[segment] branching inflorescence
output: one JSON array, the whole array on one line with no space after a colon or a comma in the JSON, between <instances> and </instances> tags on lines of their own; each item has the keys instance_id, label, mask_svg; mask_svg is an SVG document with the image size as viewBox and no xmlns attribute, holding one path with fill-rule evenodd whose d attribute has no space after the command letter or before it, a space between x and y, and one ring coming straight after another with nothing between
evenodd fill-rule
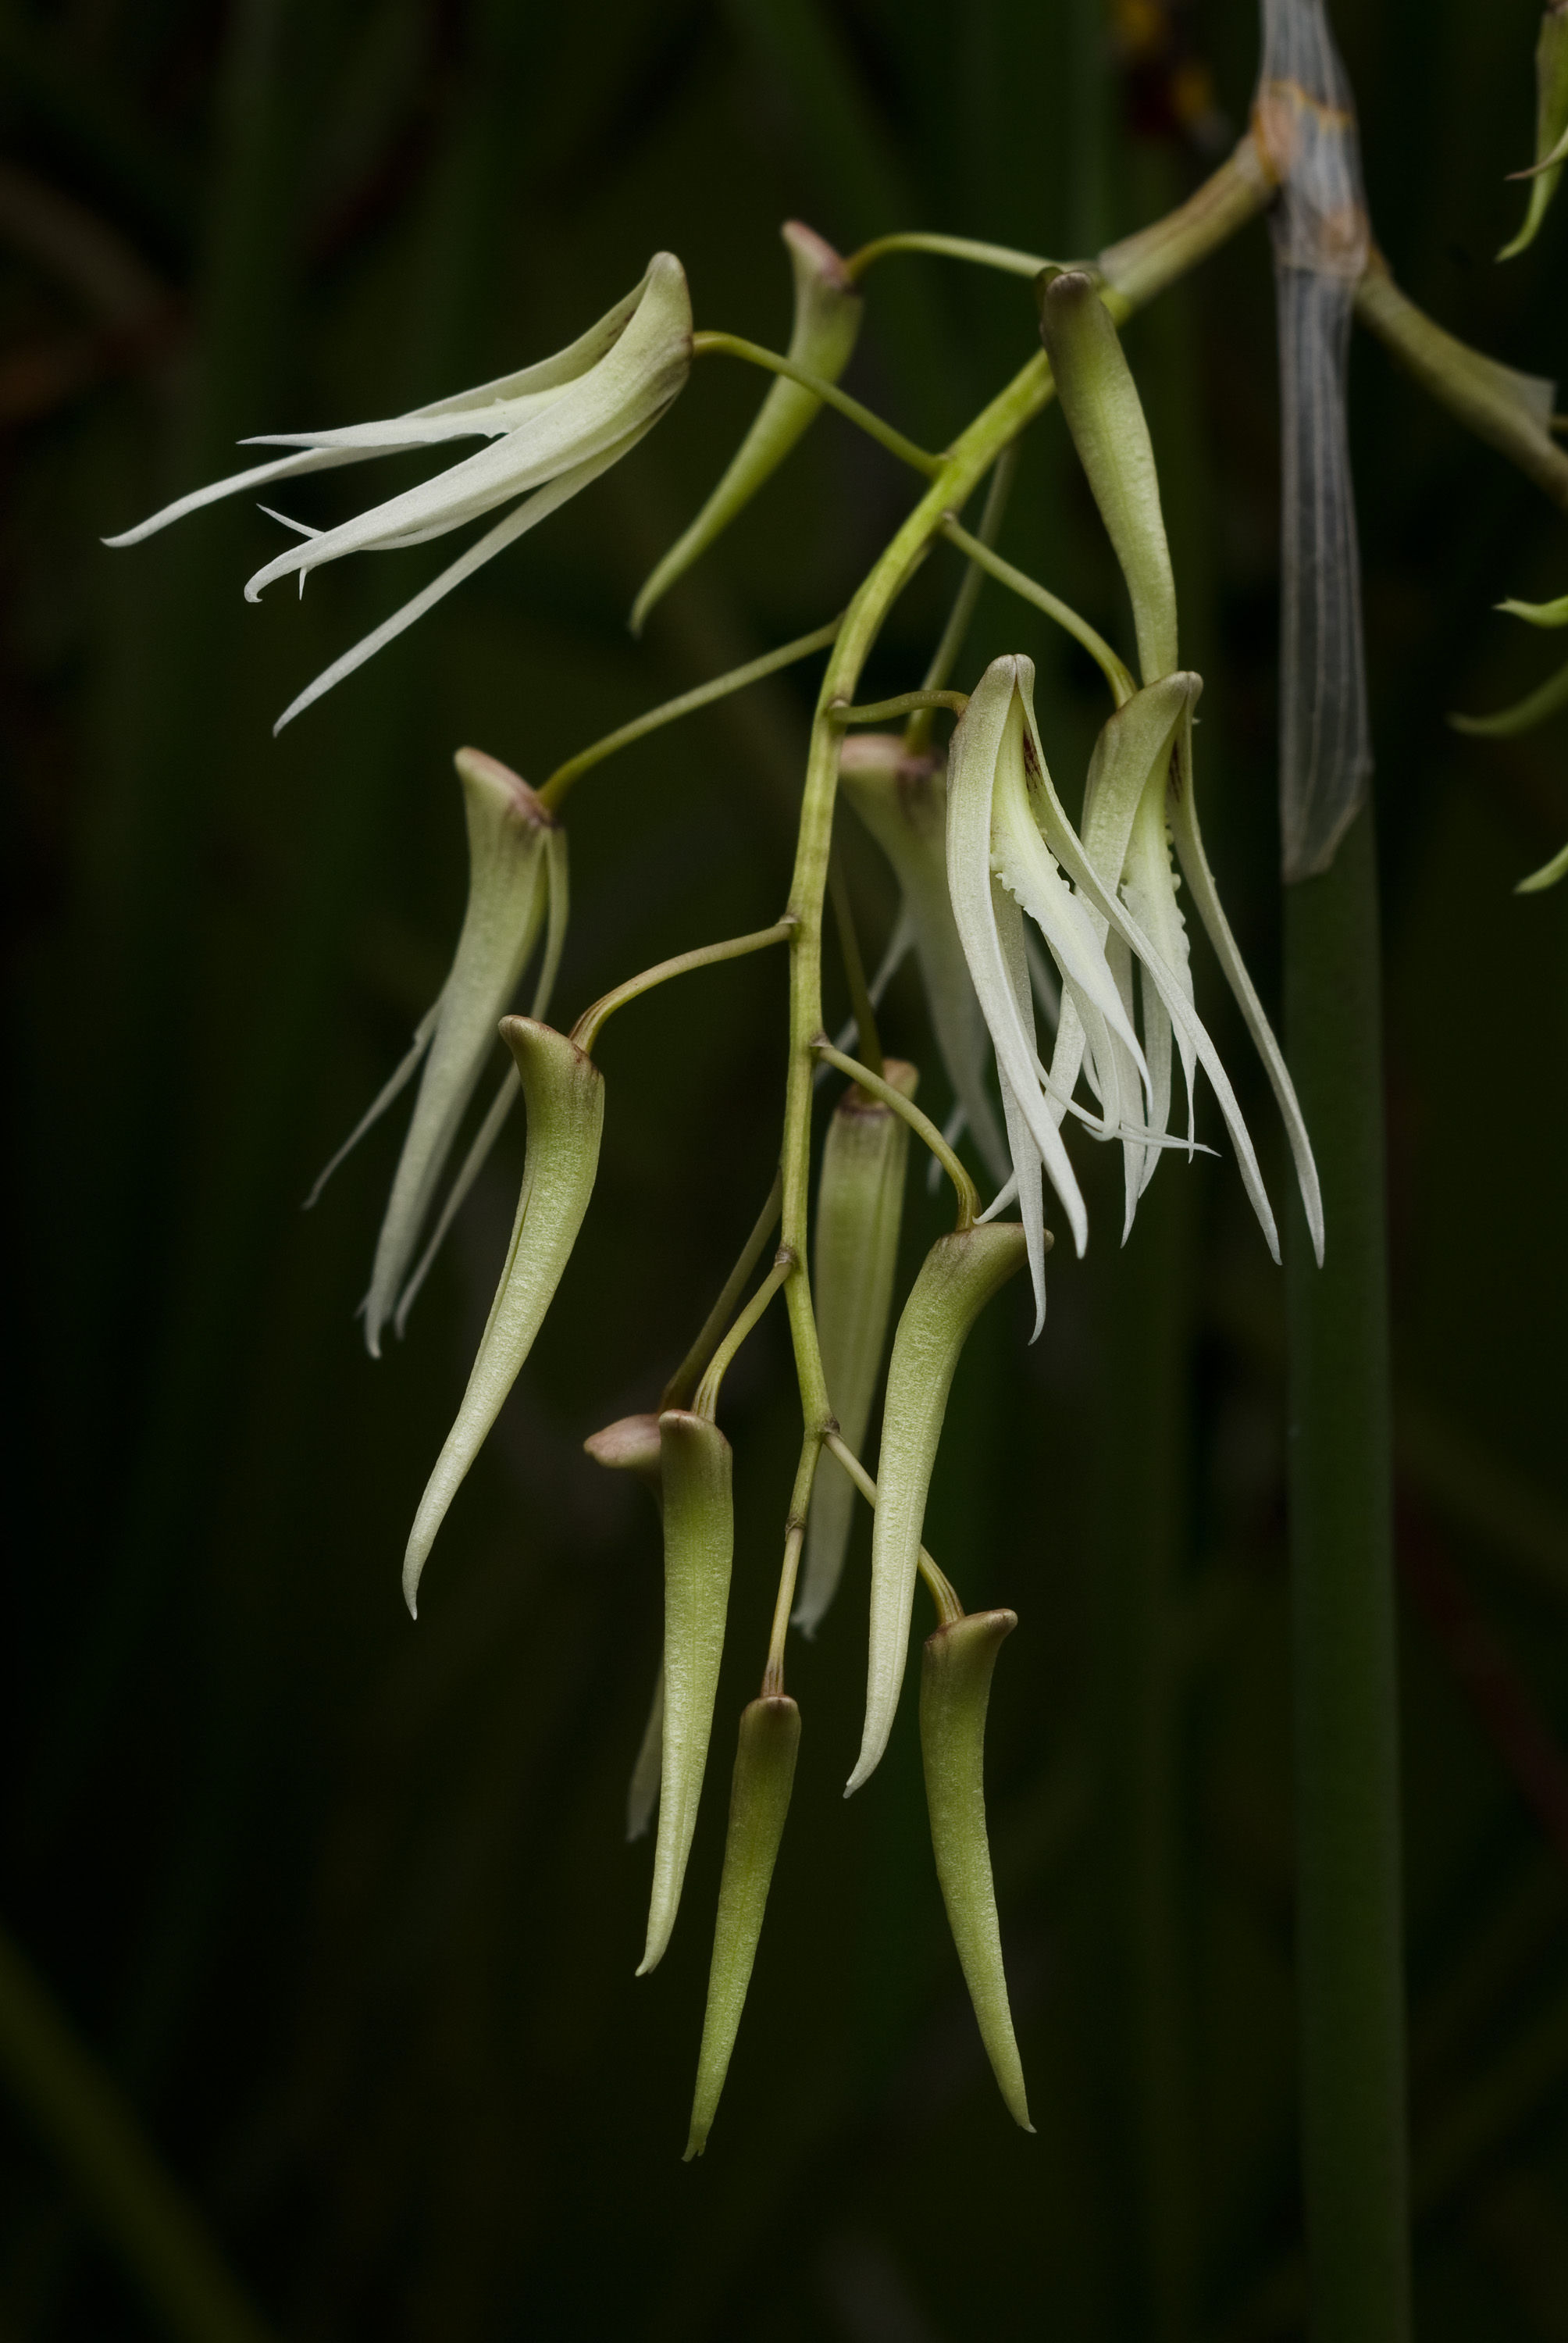
<instances>
[{"instance_id":1,"label":"branching inflorescence","mask_svg":"<svg viewBox=\"0 0 1568 2343\"><path fill-rule=\"evenodd\" d=\"M1048 1185L1081 1255L1090 1226L1064 1125L1121 1149L1123 1238L1164 1153L1195 1151L1199 1071L1208 1080L1266 1246L1278 1258L1274 1215L1235 1091L1198 1008L1172 854L1274 1091L1317 1258L1326 1237L1312 1150L1285 1065L1222 910L1199 827L1193 720L1202 679L1180 664L1175 588L1151 441L1118 326L1287 191L1276 240L1294 305L1287 343L1332 391L1352 305L1430 389L1568 505L1568 458L1551 438L1549 393L1452 342L1399 295L1369 238L1352 170L1335 219L1322 191L1343 160L1332 99L1274 45L1253 128L1199 193L1167 218L1081 266L943 235L889 235L847 259L799 224L786 226L796 317L787 355L692 326L684 272L668 253L578 343L523 372L383 423L275 438L293 452L185 498L114 543L128 543L221 494L471 436L487 443L418 488L297 545L258 571L246 593L354 550L407 547L503 510L457 563L297 698L281 723L380 649L450 588L631 449L683 388L697 356L728 356L773 377L757 419L703 508L637 597L633 629L742 510L828 404L915 476L920 493L843 612L798 640L682 695L574 755L535 789L487 755L457 752L468 824L469 899L448 977L409 1050L347 1145L419 1078L364 1309L368 1349L405 1320L445 1232L518 1096L525 1101L528 1152L511 1240L467 1386L416 1515L403 1566L409 1611L444 1517L528 1354L578 1237L593 1188L608 1097L594 1051L606 1021L654 985L771 946L789 954L789 1055L778 1177L736 1270L658 1406L592 1435L588 1453L643 1479L662 1517L665 1560L664 1654L627 1803L629 1837L658 1821L643 1974L660 1961L675 1926L709 1755L733 1557L732 1454L718 1419L725 1371L776 1296L789 1313L803 1421L760 1689L741 1719L689 2156L703 2151L737 2035L793 1782L801 1716L784 1683L789 1624L815 1634L835 1600L857 1493L874 1507L866 1715L849 1792L867 1782L886 1749L904 1674L917 1578L936 1611L922 1663L920 1724L937 1873L984 2044L1009 2111L1029 2127L986 1844L981 1745L993 1664L1014 1614L969 1613L920 1539L952 1374L985 1302L1027 1267L1038 1337L1045 1320ZM788 894L773 924L632 975L562 1031L547 1022L568 911L565 799L601 760L719 696L825 650ZM1043 345L943 451L921 449L842 389L873 265L904 253L997 268L1031 284ZM1058 399L1131 601L1135 655L1127 662L1064 599L994 552L1020 437ZM1100 665L1111 700L1073 826L1047 765L1029 659L997 659L967 694L950 686L982 576L1063 627ZM925 674L892 699L859 704L861 671L894 604L931 547L946 541L966 557L965 580ZM833 840L839 785L895 875L901 909L881 967L867 979ZM1330 854L1365 777L1358 625L1342 608L1336 687L1352 738L1340 795L1307 773L1290 853ZM950 1111L943 1129L920 1105L923 1071L883 1051L875 1015L890 971L910 951L920 970ZM957 1210L895 1315L898 1243L910 1136L951 1181ZM1568 84L1561 6L1549 12L1533 229L1563 162ZM824 1031L821 957L831 894L854 1016L836 1039ZM498 1030L512 1061L455 1172L450 1168ZM1568 699L1565 676L1476 730L1512 729ZM813 1101L834 1076L847 1082L829 1115L812 1202ZM859 1458L888 1361L877 1479ZM1510 608L1539 627L1568 623L1563 603ZM1308 739L1307 682L1292 675L1292 724ZM508 1013L535 952L539 961L528 1015ZM972 528L961 517L989 479L985 508ZM1171 1128L1180 1066L1186 1128Z\"/></svg>"}]
</instances>

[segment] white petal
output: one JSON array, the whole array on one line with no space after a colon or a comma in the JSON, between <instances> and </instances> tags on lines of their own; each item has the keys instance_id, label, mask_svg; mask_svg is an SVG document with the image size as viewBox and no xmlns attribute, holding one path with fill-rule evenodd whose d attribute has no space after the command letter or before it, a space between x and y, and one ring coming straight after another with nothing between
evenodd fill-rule
<instances>
[{"instance_id":1,"label":"white petal","mask_svg":"<svg viewBox=\"0 0 1568 2343\"><path fill-rule=\"evenodd\" d=\"M311 1210L332 1174L407 1084L427 1051L441 1011L440 994L416 1028L412 1045L363 1116L322 1170L305 1202L303 1209Z\"/></svg>"},{"instance_id":2,"label":"white petal","mask_svg":"<svg viewBox=\"0 0 1568 2343\"><path fill-rule=\"evenodd\" d=\"M645 433L639 430L632 439L562 475L531 497L477 541L427 587L334 663L289 704L274 726L275 733L397 636L502 549L547 517L615 463Z\"/></svg>"},{"instance_id":3,"label":"white petal","mask_svg":"<svg viewBox=\"0 0 1568 2343\"><path fill-rule=\"evenodd\" d=\"M1323 1260L1324 1229L1322 1194L1309 1135L1281 1049L1264 1013L1223 911L1202 842L1196 812L1190 729L1181 743L1180 784L1170 792L1170 813L1179 860L1201 919L1267 1072L1285 1127L1317 1261Z\"/></svg>"},{"instance_id":4,"label":"white petal","mask_svg":"<svg viewBox=\"0 0 1568 2343\"><path fill-rule=\"evenodd\" d=\"M1045 825L1050 846L1087 901L1121 934L1150 971L1178 1035L1188 1038L1212 1085L1232 1141L1244 1185L1274 1260L1280 1260L1278 1233L1251 1143L1232 1089L1214 1046L1162 957L1115 895L1107 890L1087 858L1051 788L1027 699L1026 718L1035 745L1044 787L1037 790L1037 809Z\"/></svg>"},{"instance_id":5,"label":"white petal","mask_svg":"<svg viewBox=\"0 0 1568 2343\"><path fill-rule=\"evenodd\" d=\"M1069 1216L1078 1253L1082 1254L1087 1242L1087 1212L1054 1122L1043 1105L1035 1071L1034 1039L1020 1015L997 925L1005 900L995 891L990 862L991 813L998 758L1014 704L1017 660L994 661L972 696L950 747L947 832L947 870L954 920L997 1058Z\"/></svg>"}]
</instances>

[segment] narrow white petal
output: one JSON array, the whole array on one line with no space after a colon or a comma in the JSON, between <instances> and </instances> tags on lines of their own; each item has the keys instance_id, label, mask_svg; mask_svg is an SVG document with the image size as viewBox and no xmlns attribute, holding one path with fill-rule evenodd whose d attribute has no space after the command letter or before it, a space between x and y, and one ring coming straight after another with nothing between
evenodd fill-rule
<instances>
[{"instance_id":1,"label":"narrow white petal","mask_svg":"<svg viewBox=\"0 0 1568 2343\"><path fill-rule=\"evenodd\" d=\"M1083 850L1051 788L1034 734L1044 788L1037 792L1037 809L1046 829L1047 843L1084 898L1126 941L1150 971L1178 1035L1188 1038L1212 1085L1234 1147L1244 1184L1273 1258L1280 1259L1278 1234L1251 1142L1232 1089L1213 1044L1162 957L1115 895L1104 886ZM1032 709L1026 712L1033 734Z\"/></svg>"},{"instance_id":2,"label":"narrow white petal","mask_svg":"<svg viewBox=\"0 0 1568 2343\"><path fill-rule=\"evenodd\" d=\"M106 547L116 549L136 544L193 511L246 489L362 460L381 450L308 452L257 466L180 497L127 531L102 539Z\"/></svg>"},{"instance_id":3,"label":"narrow white petal","mask_svg":"<svg viewBox=\"0 0 1568 2343\"><path fill-rule=\"evenodd\" d=\"M1010 1083L998 1067L1005 1125L1015 1168L1014 1175L1036 1308L1035 1322L1030 1341L1037 1340L1043 1327L1046 1312L1045 1255L1046 1250L1040 1155ZM1021 1023L1032 1034L1033 1016L1023 920L1004 898L1005 908L999 904L998 930Z\"/></svg>"},{"instance_id":4,"label":"narrow white petal","mask_svg":"<svg viewBox=\"0 0 1568 2343\"><path fill-rule=\"evenodd\" d=\"M970 977L995 1048L999 1071L1005 1075L1068 1213L1080 1255L1088 1242L1086 1209L1054 1123L1043 1104L1036 1077L1032 1016L1025 1029L999 932L999 917L1019 912L994 883L991 870L991 820L998 757L1014 704L1017 661L995 661L972 696L950 748L946 863L953 913Z\"/></svg>"},{"instance_id":5,"label":"narrow white petal","mask_svg":"<svg viewBox=\"0 0 1568 2343\"><path fill-rule=\"evenodd\" d=\"M398 1297L392 1321L397 1339L403 1339L409 1313L457 1215L485 1163L522 1091L515 1067L509 1067L449 1190L427 1244Z\"/></svg>"},{"instance_id":6,"label":"narrow white petal","mask_svg":"<svg viewBox=\"0 0 1568 2343\"><path fill-rule=\"evenodd\" d=\"M275 733L409 627L503 548L541 521L618 460L644 433L640 431L630 440L562 475L531 497L472 546L424 589L318 676L285 710L274 726Z\"/></svg>"},{"instance_id":7,"label":"narrow white petal","mask_svg":"<svg viewBox=\"0 0 1568 2343\"><path fill-rule=\"evenodd\" d=\"M1267 1020L1224 913L1202 842L1195 803L1190 727L1180 744L1179 784L1170 791L1170 816L1179 860L1201 919L1264 1066L1284 1124L1317 1261L1322 1263L1324 1245L1324 1225L1321 1189L1309 1135L1282 1051Z\"/></svg>"},{"instance_id":8,"label":"narrow white petal","mask_svg":"<svg viewBox=\"0 0 1568 2343\"><path fill-rule=\"evenodd\" d=\"M368 1109L320 1172L305 1202L303 1209L311 1210L332 1174L408 1083L427 1051L439 1017L442 999L440 993L416 1029L412 1045Z\"/></svg>"}]
</instances>

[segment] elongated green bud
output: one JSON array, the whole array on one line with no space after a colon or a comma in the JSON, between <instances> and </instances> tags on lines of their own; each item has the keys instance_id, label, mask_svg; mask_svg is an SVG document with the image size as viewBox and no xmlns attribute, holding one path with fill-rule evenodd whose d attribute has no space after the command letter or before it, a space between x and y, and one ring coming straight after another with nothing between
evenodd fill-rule
<instances>
[{"instance_id":1,"label":"elongated green bud","mask_svg":"<svg viewBox=\"0 0 1568 2343\"><path fill-rule=\"evenodd\" d=\"M953 1374L965 1341L984 1305L1025 1262L1026 1235L1018 1222L993 1222L947 1235L932 1245L900 1319L890 1365L878 1475L878 1502L873 1532L867 1704L861 1751L845 1792L849 1795L869 1777L885 1751L903 1677L926 1501Z\"/></svg>"},{"instance_id":2,"label":"elongated green bud","mask_svg":"<svg viewBox=\"0 0 1568 2343\"><path fill-rule=\"evenodd\" d=\"M507 1257L462 1403L419 1504L404 1560L403 1589L411 1614L416 1614L419 1577L444 1515L517 1378L560 1281L588 1207L597 1172L603 1121L604 1082L598 1068L568 1036L528 1018L508 1017L500 1028L521 1077L528 1126L523 1182Z\"/></svg>"},{"instance_id":3,"label":"elongated green bud","mask_svg":"<svg viewBox=\"0 0 1568 2343\"><path fill-rule=\"evenodd\" d=\"M1143 681L1149 684L1178 666L1175 590L1152 450L1143 410L1114 325L1091 277L1081 271L1043 272L1040 293L1041 331L1067 423L1127 584L1132 605Z\"/></svg>"},{"instance_id":4,"label":"elongated green bud","mask_svg":"<svg viewBox=\"0 0 1568 2343\"><path fill-rule=\"evenodd\" d=\"M648 1412L619 1419L584 1440L584 1450L606 1469L632 1472L648 1490L662 1522L663 1514L659 1417ZM661 1767L664 1698L662 1652L647 1720L628 1782L626 1807L626 1838L630 1844L646 1835L658 1800Z\"/></svg>"},{"instance_id":5,"label":"elongated green bud","mask_svg":"<svg viewBox=\"0 0 1568 2343\"><path fill-rule=\"evenodd\" d=\"M684 1410L670 1410L660 1417L665 1553L665 1653L659 1812L647 1940L638 1976L653 1970L667 1949L679 1902L700 1797L723 1645L733 1544L730 1444L712 1421Z\"/></svg>"},{"instance_id":6,"label":"elongated green bud","mask_svg":"<svg viewBox=\"0 0 1568 2343\"><path fill-rule=\"evenodd\" d=\"M631 617L631 631L638 635L653 605L710 546L792 449L819 410L820 401L803 387L785 377L776 377L745 439L695 520L659 562L638 596ZM827 242L799 222L787 222L781 231L793 268L795 313L788 356L796 366L836 385L855 347L863 310L863 298L848 276L840 256Z\"/></svg>"},{"instance_id":7,"label":"elongated green bud","mask_svg":"<svg viewBox=\"0 0 1568 2343\"><path fill-rule=\"evenodd\" d=\"M498 1021L508 1008L539 932L546 907L545 843L555 823L526 783L497 759L466 748L455 759L465 798L469 858L468 898L453 961L429 1023L418 1091L377 1245L370 1285L363 1308L367 1345L373 1356L379 1356L382 1332L397 1304L464 1115L494 1044ZM335 1160L328 1172L394 1097L418 1061L416 1047Z\"/></svg>"},{"instance_id":8,"label":"elongated green bud","mask_svg":"<svg viewBox=\"0 0 1568 2343\"><path fill-rule=\"evenodd\" d=\"M945 1071L976 1144L992 1177L1000 1182L1009 1173L1009 1153L984 1081L989 1050L986 1026L954 920L946 868L947 779L939 760L930 756L910 757L896 735L854 734L846 739L840 755L840 777L846 797L892 864L911 928L935 1038Z\"/></svg>"},{"instance_id":9,"label":"elongated green bud","mask_svg":"<svg viewBox=\"0 0 1568 2343\"><path fill-rule=\"evenodd\" d=\"M962 1617L933 1632L924 1644L920 1706L921 1747L933 1851L950 1926L990 2066L1009 2110L1022 2129L1032 2132L1003 1969L987 1828L983 1785L983 1741L992 1674L1001 1644L1017 1624L1016 1613L1000 1609Z\"/></svg>"},{"instance_id":10,"label":"elongated green bud","mask_svg":"<svg viewBox=\"0 0 1568 2343\"><path fill-rule=\"evenodd\" d=\"M836 1107L826 1140L819 1187L812 1292L821 1357L830 1405L847 1445L859 1456L887 1344L908 1155L909 1126L892 1110L851 1087ZM814 1484L806 1534L802 1591L793 1621L809 1638L832 1601L841 1575L857 1493L845 1473L821 1473ZM916 1095L918 1070L903 1061L888 1061L884 1077L909 1098Z\"/></svg>"},{"instance_id":11,"label":"elongated green bud","mask_svg":"<svg viewBox=\"0 0 1568 2343\"><path fill-rule=\"evenodd\" d=\"M696 2087L685 2161L703 2153L728 2072L758 1947L770 1883L790 1801L800 1734L799 1712L793 1698L780 1694L756 1699L744 1710L740 1723Z\"/></svg>"},{"instance_id":12,"label":"elongated green bud","mask_svg":"<svg viewBox=\"0 0 1568 2343\"><path fill-rule=\"evenodd\" d=\"M1534 239L1568 160L1568 0L1550 0L1544 11L1536 52L1537 119L1534 157L1530 170L1516 175L1531 181L1526 216L1519 233L1497 256L1503 261L1523 253Z\"/></svg>"}]
</instances>

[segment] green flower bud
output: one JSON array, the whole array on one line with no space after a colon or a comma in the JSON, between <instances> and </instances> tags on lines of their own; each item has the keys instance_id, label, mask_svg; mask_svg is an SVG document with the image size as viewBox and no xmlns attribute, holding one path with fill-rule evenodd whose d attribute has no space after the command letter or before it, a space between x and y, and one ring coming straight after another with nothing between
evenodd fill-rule
<instances>
[{"instance_id":1,"label":"green flower bud","mask_svg":"<svg viewBox=\"0 0 1568 2343\"><path fill-rule=\"evenodd\" d=\"M901 1686L927 1495L954 1371L962 1347L982 1307L1026 1260L1025 1233L1017 1222L996 1222L946 1235L932 1245L898 1323L890 1366L877 1480L879 1494L873 1534L867 1704L861 1751L846 1789L848 1796L870 1775L885 1750Z\"/></svg>"},{"instance_id":2,"label":"green flower bud","mask_svg":"<svg viewBox=\"0 0 1568 2343\"><path fill-rule=\"evenodd\" d=\"M859 1456L886 1347L908 1157L909 1126L890 1109L851 1086L836 1108L826 1140L819 1187L813 1273L813 1300L829 1399L844 1441ZM841 1574L857 1493L846 1475L819 1473L808 1517L802 1590L793 1621L809 1638L832 1601ZM884 1077L907 1097L914 1097L919 1079L915 1066L890 1060L884 1064Z\"/></svg>"},{"instance_id":3,"label":"green flower bud","mask_svg":"<svg viewBox=\"0 0 1568 2343\"><path fill-rule=\"evenodd\" d=\"M711 1420L683 1410L669 1410L660 1417L665 1559L665 1658L658 1826L645 1952L637 1975L651 1972L666 1951L677 1914L701 1793L722 1652L733 1545L730 1443Z\"/></svg>"},{"instance_id":4,"label":"green flower bud","mask_svg":"<svg viewBox=\"0 0 1568 2343\"><path fill-rule=\"evenodd\" d=\"M1001 1644L1017 1624L1016 1613L1000 1609L962 1617L936 1630L924 1644L920 1707L922 1755L933 1851L950 1926L990 2062L1008 2109L1023 2130L1032 2132L1003 1969L985 1813L983 1785L983 1741L992 1674Z\"/></svg>"},{"instance_id":5,"label":"green flower bud","mask_svg":"<svg viewBox=\"0 0 1568 2343\"><path fill-rule=\"evenodd\" d=\"M1518 235L1498 254L1502 261L1523 252L1534 239L1568 160L1568 0L1550 0L1543 15L1535 56L1537 115L1534 162L1528 171L1513 175L1532 181L1525 219Z\"/></svg>"},{"instance_id":6,"label":"green flower bud","mask_svg":"<svg viewBox=\"0 0 1568 2343\"><path fill-rule=\"evenodd\" d=\"M568 1037L531 1019L508 1017L499 1028L517 1065L525 1101L528 1130L523 1182L507 1257L464 1398L419 1504L405 1556L402 1587L411 1614L416 1614L419 1577L447 1509L495 1421L527 1357L563 1273L587 1210L597 1172L603 1121L604 1082L598 1068Z\"/></svg>"},{"instance_id":7,"label":"green flower bud","mask_svg":"<svg viewBox=\"0 0 1568 2343\"><path fill-rule=\"evenodd\" d=\"M1009 1154L985 1082L987 1031L953 916L946 867L947 779L940 762L930 756L910 757L898 735L849 734L840 751L840 779L849 802L891 862L910 926L940 1056L970 1132L994 1179L1007 1176Z\"/></svg>"},{"instance_id":8,"label":"green flower bud","mask_svg":"<svg viewBox=\"0 0 1568 2343\"><path fill-rule=\"evenodd\" d=\"M702 2155L726 2078L754 1963L771 1880L790 1799L799 1741L799 1713L794 1699L779 1694L755 1699L744 1710L740 1723L696 2088L685 2160Z\"/></svg>"},{"instance_id":9,"label":"green flower bud","mask_svg":"<svg viewBox=\"0 0 1568 2343\"><path fill-rule=\"evenodd\" d=\"M793 448L819 411L820 401L799 384L779 377L773 383L746 437L695 520L659 562L638 594L631 616L631 631L638 636L654 605L712 544ZM795 315L788 357L796 366L836 385L856 345L864 303L835 249L800 222L787 222L781 231L793 267Z\"/></svg>"},{"instance_id":10,"label":"green flower bud","mask_svg":"<svg viewBox=\"0 0 1568 2343\"><path fill-rule=\"evenodd\" d=\"M662 1523L663 1513L659 1417L649 1412L620 1419L584 1440L584 1450L606 1469L633 1472L648 1491ZM626 1838L630 1844L646 1835L658 1800L661 1765L664 1704L664 1680L662 1653L648 1717L628 1782L626 1810Z\"/></svg>"},{"instance_id":11,"label":"green flower bud","mask_svg":"<svg viewBox=\"0 0 1568 2343\"><path fill-rule=\"evenodd\" d=\"M1150 684L1178 666L1175 590L1152 450L1143 410L1114 325L1091 278L1081 271L1042 272L1039 293L1042 334L1067 423L1131 594L1143 681Z\"/></svg>"}]
</instances>

